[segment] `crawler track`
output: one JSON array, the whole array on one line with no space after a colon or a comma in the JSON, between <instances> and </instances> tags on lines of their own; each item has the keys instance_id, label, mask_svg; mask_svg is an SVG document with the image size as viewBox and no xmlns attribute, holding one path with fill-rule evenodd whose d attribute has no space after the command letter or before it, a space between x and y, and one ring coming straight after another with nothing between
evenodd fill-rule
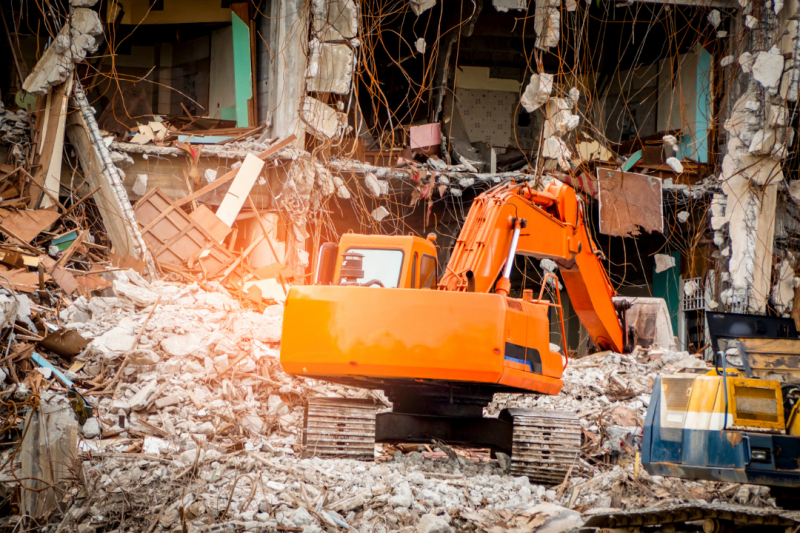
<instances>
[{"instance_id":1,"label":"crawler track","mask_svg":"<svg viewBox=\"0 0 800 533\"><path fill-rule=\"evenodd\" d=\"M526 476L536 483L557 484L562 482L571 466L577 467L580 454L581 436L580 422L575 413L526 409L509 409L508 413L513 417L513 443L511 459L511 473L518 476Z\"/></svg>"},{"instance_id":2,"label":"crawler track","mask_svg":"<svg viewBox=\"0 0 800 533\"><path fill-rule=\"evenodd\" d=\"M699 525L711 531L721 531L720 525L726 524L735 528L751 526L797 527L800 523L800 512L777 509L752 507L730 504L710 503L697 501L690 503L626 511L617 510L609 511L588 512L582 531L588 531L599 529L659 527L668 524L682 524L692 522L702 522Z\"/></svg>"},{"instance_id":3,"label":"crawler track","mask_svg":"<svg viewBox=\"0 0 800 533\"><path fill-rule=\"evenodd\" d=\"M303 440L306 455L311 456L365 460L374 461L375 429L377 406L370 400L335 398L310 398L306 407Z\"/></svg>"}]
</instances>

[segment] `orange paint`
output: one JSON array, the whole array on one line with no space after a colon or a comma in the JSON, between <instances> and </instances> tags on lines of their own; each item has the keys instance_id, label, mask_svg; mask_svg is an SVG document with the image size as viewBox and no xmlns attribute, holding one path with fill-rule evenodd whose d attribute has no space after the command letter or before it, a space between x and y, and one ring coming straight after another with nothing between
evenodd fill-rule
<instances>
[{"instance_id":1,"label":"orange paint","mask_svg":"<svg viewBox=\"0 0 800 533\"><path fill-rule=\"evenodd\" d=\"M383 388L400 380L458 381L498 385L500 389L556 394L562 389L563 356L550 351L549 307L561 307L548 301L510 298L490 292L505 263L511 241L513 225L524 219L516 254L556 260L578 316L599 348L623 351L623 334L611 298L615 295L584 224L583 213L572 188L553 181L543 193L531 190L527 185L508 183L495 187L475 199L436 290L420 290L421 256L437 256L433 242L414 236L370 236L347 233L341 237L333 280L339 284L343 254L350 250L401 250L402 262L395 288L333 285L294 287L289 292L284 316L280 361L287 373L347 383L355 380L369 388ZM468 271L474 274L474 293L468 277Z\"/></svg>"}]
</instances>

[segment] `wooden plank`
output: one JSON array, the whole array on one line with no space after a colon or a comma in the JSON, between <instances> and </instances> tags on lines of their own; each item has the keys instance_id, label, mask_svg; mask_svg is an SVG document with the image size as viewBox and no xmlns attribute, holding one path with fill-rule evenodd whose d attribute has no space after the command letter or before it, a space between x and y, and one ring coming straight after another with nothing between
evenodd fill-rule
<instances>
[{"instance_id":1,"label":"wooden plank","mask_svg":"<svg viewBox=\"0 0 800 533\"><path fill-rule=\"evenodd\" d=\"M34 169L29 205L31 208L42 207L48 207L55 204L47 195L43 196L42 187L44 187L57 197L60 180L61 167L63 155L64 133L67 116L67 105L72 86L73 78L71 74L64 83L51 89L48 94L41 133L39 156L35 161L39 166Z\"/></svg>"},{"instance_id":2,"label":"wooden plank","mask_svg":"<svg viewBox=\"0 0 800 533\"><path fill-rule=\"evenodd\" d=\"M73 276L62 267L56 264L55 260L48 256L44 256L42 261L45 267L52 277L53 279L66 293L71 295L74 291L78 289L78 283Z\"/></svg>"},{"instance_id":3,"label":"wooden plank","mask_svg":"<svg viewBox=\"0 0 800 533\"><path fill-rule=\"evenodd\" d=\"M262 236L253 241L243 253L238 257L234 261L225 271L221 277L224 280L238 265L241 261L251 253L254 248L264 240L263 234Z\"/></svg>"},{"instance_id":4,"label":"wooden plank","mask_svg":"<svg viewBox=\"0 0 800 533\"><path fill-rule=\"evenodd\" d=\"M8 288L10 283L14 290L30 293L35 292L39 287L39 278L37 272L31 272L26 269L16 269L18 270L0 271L0 287ZM49 280L51 276L46 276L45 281Z\"/></svg>"},{"instance_id":5,"label":"wooden plank","mask_svg":"<svg viewBox=\"0 0 800 533\"><path fill-rule=\"evenodd\" d=\"M18 210L0 209L0 223L14 239L25 244L29 243L41 233L51 227L61 216L57 211L49 210Z\"/></svg>"},{"instance_id":6,"label":"wooden plank","mask_svg":"<svg viewBox=\"0 0 800 533\"><path fill-rule=\"evenodd\" d=\"M202 227L214 238L215 242L222 242L232 230L230 226L226 224L221 220L208 208L204 205L201 205L188 216L197 224Z\"/></svg>"},{"instance_id":7,"label":"wooden plank","mask_svg":"<svg viewBox=\"0 0 800 533\"><path fill-rule=\"evenodd\" d=\"M251 154L248 154L239 170L238 174L234 180L216 212L217 217L228 226L232 226L236 218L260 174L264 166L264 161Z\"/></svg>"},{"instance_id":8,"label":"wooden plank","mask_svg":"<svg viewBox=\"0 0 800 533\"><path fill-rule=\"evenodd\" d=\"M68 110L68 103L72 88L74 74L70 74L65 83L63 89L59 88L56 98L53 103L58 105L56 117L56 132L51 157L47 165L43 189L46 194L39 203L39 207L46 208L58 203L64 147L65 129ZM34 202L35 196L31 193L31 207L37 207Z\"/></svg>"},{"instance_id":9,"label":"wooden plank","mask_svg":"<svg viewBox=\"0 0 800 533\"><path fill-rule=\"evenodd\" d=\"M68 262L77 249L83 241L83 240L90 230L86 229L82 231L64 252L61 257L57 260L56 265L60 267L65 267Z\"/></svg>"}]
</instances>

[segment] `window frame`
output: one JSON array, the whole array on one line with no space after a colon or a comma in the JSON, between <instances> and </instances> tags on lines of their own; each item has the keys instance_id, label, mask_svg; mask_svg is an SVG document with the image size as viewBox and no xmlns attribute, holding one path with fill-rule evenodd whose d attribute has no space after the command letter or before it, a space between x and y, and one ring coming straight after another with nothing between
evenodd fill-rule
<instances>
[{"instance_id":1,"label":"window frame","mask_svg":"<svg viewBox=\"0 0 800 533\"><path fill-rule=\"evenodd\" d=\"M438 284L438 258L432 255L423 253L420 259L420 288L428 288L435 289ZM422 261L426 257L432 258L434 265L433 274L433 278L437 282L429 287L424 285L421 278L422 274Z\"/></svg>"},{"instance_id":2,"label":"window frame","mask_svg":"<svg viewBox=\"0 0 800 533\"><path fill-rule=\"evenodd\" d=\"M388 288L400 288L400 281L402 277L404 269L404 264L405 252L403 249L399 248L371 247L367 246L356 247L358 246L352 246L346 250L345 254L353 252L355 250L365 250L388 251L393 251L401 253L401 267L399 272L397 281L395 287L385 287ZM341 284L341 274L336 282ZM359 253L358 251L353 253Z\"/></svg>"}]
</instances>

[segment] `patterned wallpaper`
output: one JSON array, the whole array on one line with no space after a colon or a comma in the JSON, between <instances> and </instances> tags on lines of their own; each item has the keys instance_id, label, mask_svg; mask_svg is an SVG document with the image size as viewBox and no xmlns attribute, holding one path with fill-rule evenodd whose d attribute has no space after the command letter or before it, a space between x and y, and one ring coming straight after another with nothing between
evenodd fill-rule
<instances>
[{"instance_id":1,"label":"patterned wallpaper","mask_svg":"<svg viewBox=\"0 0 800 533\"><path fill-rule=\"evenodd\" d=\"M513 140L513 125L518 98L517 93L504 91L496 91L477 89L466 89L458 88L457 93L457 105L470 138L470 142L486 141L494 147L503 148L517 144Z\"/></svg>"}]
</instances>

